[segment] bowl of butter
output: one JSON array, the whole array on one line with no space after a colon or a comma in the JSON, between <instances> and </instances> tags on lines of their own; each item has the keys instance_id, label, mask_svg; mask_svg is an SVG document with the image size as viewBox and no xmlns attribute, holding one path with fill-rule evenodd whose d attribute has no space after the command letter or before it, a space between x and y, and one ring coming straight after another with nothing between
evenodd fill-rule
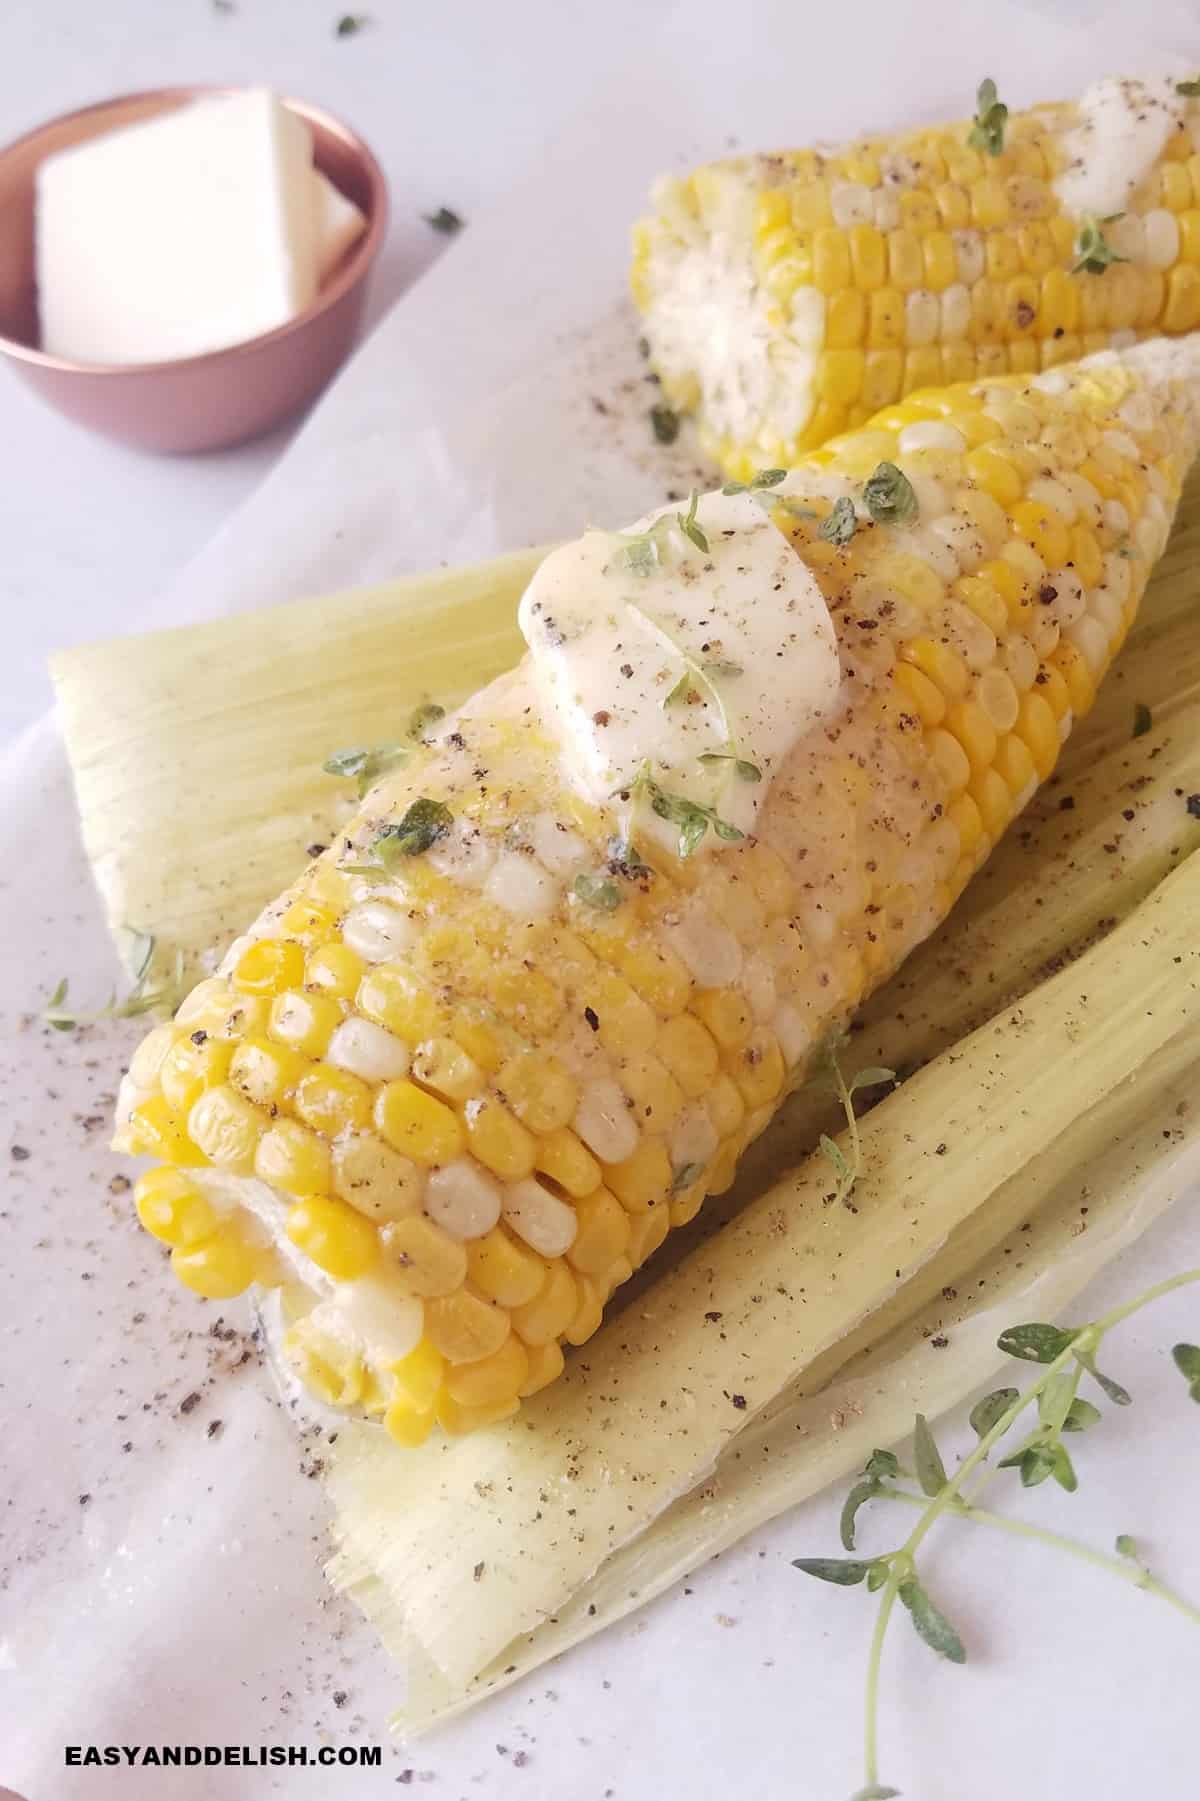
<instances>
[{"instance_id":1,"label":"bowl of butter","mask_svg":"<svg viewBox=\"0 0 1200 1801\"><path fill-rule=\"evenodd\" d=\"M367 280L387 228L387 188L378 162L356 133L317 108L262 88L189 88L138 93L91 106L43 125L0 152L0 354L59 411L108 437L156 451L195 452L227 447L271 430L310 402L343 363L360 328Z\"/></svg>"}]
</instances>

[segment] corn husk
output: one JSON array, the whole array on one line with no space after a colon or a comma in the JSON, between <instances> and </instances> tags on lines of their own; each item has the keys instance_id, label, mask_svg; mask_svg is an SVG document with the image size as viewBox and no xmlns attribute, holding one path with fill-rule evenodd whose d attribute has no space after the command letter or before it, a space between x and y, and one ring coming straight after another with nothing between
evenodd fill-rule
<instances>
[{"instance_id":1,"label":"corn husk","mask_svg":"<svg viewBox=\"0 0 1200 1801\"><path fill-rule=\"evenodd\" d=\"M1200 789L1200 645L1189 568L1200 548L1200 510L1187 506L1114 675L1066 749L1058 773L982 871L948 923L867 1007L845 1065L928 1066L869 1118L858 1214L826 1210L827 1170L811 1162L784 1174L835 1120L828 1094L801 1093L748 1155L733 1195L672 1238L626 1302L567 1377L508 1429L402 1454L368 1430L343 1432L332 1484L341 1550L332 1567L409 1669L405 1727L427 1726L637 1605L696 1563L907 1430L914 1405L933 1415L990 1374L996 1318L1056 1308L1175 1197L1197 1150L1190 1125L1167 1140L1195 993L1180 974L1200 880L1199 831L1181 797ZM450 704L508 664L519 649L513 610L537 552L478 567L64 655L54 667L88 845L113 927L133 924L195 957L236 930L294 876L308 842L324 841L338 819L339 791L319 769L332 748L391 739L423 699ZM556 1505L491 1516L474 1504L477 1482L493 1502L511 1484L519 1495L553 1494ZM587 1525L563 1530L561 1500L588 1497ZM923 1333L950 1329L955 1355L930 1360ZM1134 703L1152 708L1153 731L1133 739ZM1089 1232L1079 1237L1078 1193L1092 1187ZM947 1285L975 1298L966 1312L941 1298ZM623 1486L636 1511L616 1513L610 1492ZM743 1451L769 1450L769 1480ZM721 1337L702 1317L721 1310ZM482 1555L490 1581L472 1581Z\"/></svg>"}]
</instances>

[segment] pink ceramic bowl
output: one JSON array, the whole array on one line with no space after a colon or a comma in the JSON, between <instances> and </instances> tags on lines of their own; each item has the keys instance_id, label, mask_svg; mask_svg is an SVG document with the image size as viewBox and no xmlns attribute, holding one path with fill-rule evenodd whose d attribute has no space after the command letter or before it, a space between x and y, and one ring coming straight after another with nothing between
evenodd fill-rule
<instances>
[{"instance_id":1,"label":"pink ceramic bowl","mask_svg":"<svg viewBox=\"0 0 1200 1801\"><path fill-rule=\"evenodd\" d=\"M85 364L44 353L38 346L34 248L35 170L51 152L228 88L195 86L164 89L120 97L76 111L33 130L0 152L0 352L30 385L63 414L106 436L155 451L192 452L228 447L272 429L311 401L345 360L360 327L368 276L387 229L387 193L383 172L367 146L345 126L319 109L289 98L283 103L307 123L313 135L315 164L365 214L367 228L324 283L314 303L285 325L238 345L198 357L136 366Z\"/></svg>"}]
</instances>

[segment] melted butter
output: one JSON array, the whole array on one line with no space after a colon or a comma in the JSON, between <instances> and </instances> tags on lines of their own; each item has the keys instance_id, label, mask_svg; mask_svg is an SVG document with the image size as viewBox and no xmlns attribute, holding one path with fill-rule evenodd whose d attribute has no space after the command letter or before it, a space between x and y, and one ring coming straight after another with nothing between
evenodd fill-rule
<instances>
[{"instance_id":1,"label":"melted butter","mask_svg":"<svg viewBox=\"0 0 1200 1801\"><path fill-rule=\"evenodd\" d=\"M705 553L678 528L679 506L664 507L621 535L594 531L552 553L539 568L521 602L518 620L531 652L530 676L546 725L556 734L568 779L589 799L603 803L647 770L663 790L708 807L743 832L751 830L770 783L799 738L835 706L841 677L835 635L825 600L812 574L760 504L748 495L709 494L700 500L696 520L709 544ZM631 542L662 519L656 535L657 559L639 569ZM760 772L757 782L738 772L734 757Z\"/></svg>"},{"instance_id":2,"label":"melted butter","mask_svg":"<svg viewBox=\"0 0 1200 1801\"><path fill-rule=\"evenodd\" d=\"M1142 184L1161 155L1167 141L1184 117L1185 101L1175 91L1174 81L1166 78L1147 81L1107 78L1087 89L1078 103L1078 123L1061 140L1065 166L1053 185L1065 210L1078 217L1091 216L1098 219L1125 211L1135 190Z\"/></svg>"}]
</instances>

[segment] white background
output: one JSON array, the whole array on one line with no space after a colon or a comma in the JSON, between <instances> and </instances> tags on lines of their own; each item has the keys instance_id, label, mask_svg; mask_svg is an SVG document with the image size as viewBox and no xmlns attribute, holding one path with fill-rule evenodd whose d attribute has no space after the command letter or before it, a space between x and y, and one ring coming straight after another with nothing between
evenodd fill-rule
<instances>
[{"instance_id":1,"label":"white background","mask_svg":"<svg viewBox=\"0 0 1200 1801\"><path fill-rule=\"evenodd\" d=\"M374 1739L395 1680L345 1607L321 1602L319 1489L297 1478L297 1452L260 1379L210 1391L196 1415L176 1416L196 1354L148 1247L115 1218L71 1220L116 1167L87 1132L86 1114L113 1058L89 1076L86 1044L37 1046L15 1036L0 1087L11 1139L36 1149L13 1204L48 1209L66 1260L70 1290L47 1283L33 1309L19 1271L0 1307L0 1506L19 1492L38 1518L0 1516L0 1530L54 1564L55 1584L26 1583L20 1608L0 1616L0 1776L37 1801L74 1797L384 1797L407 1767L428 1775L427 1801L494 1795L511 1801L639 1801L678 1796L844 1801L856 1785L860 1687L869 1612L865 1595L817 1587L790 1570L791 1556L835 1551L837 1499L829 1496L749 1540L676 1593L411 1754L388 1748L383 1771L287 1777L241 1771L162 1781L145 1774L57 1771L53 1746L82 1738L314 1742ZM4 23L0 112L9 133L104 94L179 80L260 79L325 105L361 129L383 160L392 186L393 228L374 291L374 317L444 248L419 215L447 203L479 225L456 252L475 273L480 364L485 362L495 292L517 292L513 271L545 244L536 208L485 238L487 210L540 165L542 146L586 123L591 89L668 96L683 64L645 64L658 7L626 1L455 5L373 0L374 29L335 40L340 0L242 0L231 17L198 0L45 0ZM1028 1548L963 1530L933 1552L928 1579L971 1643L972 1668L938 1668L899 1621L886 1664L884 1773L914 1801L1047 1801L1062 1795L1129 1801L1145 1792L1186 1801L1192 1789L1196 1636L1152 1601ZM0 375L0 738L16 731L45 706L48 648L171 616L159 598L184 564L277 459L283 439L223 456L174 461L129 454L83 435ZM1188 1409L1163 1349L1178 1337L1200 1338L1195 1301L1178 1299L1129 1328L1111 1364L1138 1394L1138 1408L1080 1448L1081 1494L1037 1493L1027 1511L1101 1545L1130 1530L1185 1591L1200 1592L1200 1551L1194 1529L1200 1410ZM49 783L13 800L12 819L54 821L0 950L4 1000L27 1006L65 969L103 968L103 942L69 836L61 768L34 756L9 768ZM109 1411L83 1419L65 1371L90 1363L123 1393L163 1356L166 1415L115 1468ZM1194 1215L1171 1218L1088 1299L1090 1312L1197 1258ZM846 128L861 124L854 20L796 3L811 57L846 96ZM745 120L752 77L777 55L769 37L739 29L740 7L724 7L721 40L681 35L674 57L727 59ZM1071 57L1030 33L1002 53L1050 93ZM150 1318L121 1345L123 1281L133 1279ZM928 61L919 10L895 21L914 64ZM413 296L412 343L431 342L429 290ZM863 1532L869 1550L896 1530L889 1515ZM207 1450L200 1430L219 1410L225 1429ZM897 52L891 79L902 115L905 58ZM46 1092L59 1085L71 1096L66 1123ZM875 118L890 89L876 79L869 103ZM477 395L481 429L490 416L487 385ZM287 516L278 485L266 519Z\"/></svg>"}]
</instances>

